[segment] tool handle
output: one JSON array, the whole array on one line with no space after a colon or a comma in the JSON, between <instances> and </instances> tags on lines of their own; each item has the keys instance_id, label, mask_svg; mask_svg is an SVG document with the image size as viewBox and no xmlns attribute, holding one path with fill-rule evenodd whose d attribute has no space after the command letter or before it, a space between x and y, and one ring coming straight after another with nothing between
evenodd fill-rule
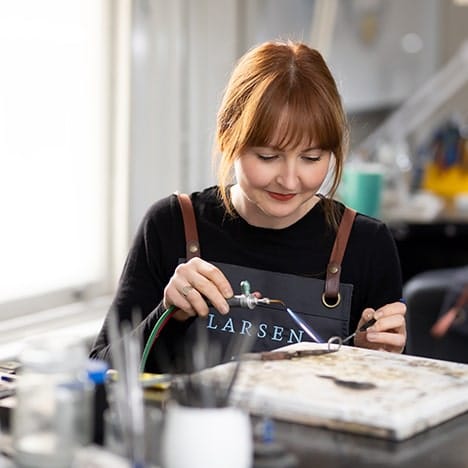
<instances>
[{"instance_id":1,"label":"tool handle","mask_svg":"<svg viewBox=\"0 0 468 468\"><path fill-rule=\"evenodd\" d=\"M366 330L371 326L376 323L377 320L374 318L372 318L362 325L358 330L360 332L362 332Z\"/></svg>"}]
</instances>

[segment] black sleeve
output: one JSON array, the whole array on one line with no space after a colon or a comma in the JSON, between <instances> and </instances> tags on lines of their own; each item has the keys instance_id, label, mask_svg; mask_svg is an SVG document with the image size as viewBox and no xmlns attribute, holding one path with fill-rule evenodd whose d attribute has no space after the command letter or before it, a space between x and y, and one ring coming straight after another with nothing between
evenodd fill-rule
<instances>
[{"instance_id":1,"label":"black sleeve","mask_svg":"<svg viewBox=\"0 0 468 468\"><path fill-rule=\"evenodd\" d=\"M371 307L377 309L386 304L399 301L402 297L402 281L401 270L398 252L394 240L388 227L384 223L379 223L378 227L365 239L361 239L367 251L367 254L354 259L359 270L359 284L355 285L355 290L353 294L353 309L351 318L350 329L351 333L355 330L363 310L367 307Z\"/></svg>"},{"instance_id":2,"label":"black sleeve","mask_svg":"<svg viewBox=\"0 0 468 468\"><path fill-rule=\"evenodd\" d=\"M90 357L104 359L112 365L112 352L110 346L108 328L111 313L116 313L119 325L128 321L133 332L141 336L142 350L157 321L165 311L162 302L164 289L175 269L179 260L185 256L185 247L183 225L176 197L170 196L156 203L148 210L139 227L127 257L113 302L90 352ZM147 361L147 369L154 371L163 371L170 360L169 350L173 347L172 343L180 334L180 328L186 328L184 324L171 319L164 328L164 332L158 339L157 348L152 350Z\"/></svg>"},{"instance_id":3,"label":"black sleeve","mask_svg":"<svg viewBox=\"0 0 468 468\"><path fill-rule=\"evenodd\" d=\"M402 298L402 284L401 271L398 253L394 240L389 230L386 225L382 224L377 231L376 236L376 240L373 244L373 251L370 257L371 265L369 275L371 280L367 289L367 293L366 302L369 307L378 308L386 304L398 301Z\"/></svg>"}]
</instances>

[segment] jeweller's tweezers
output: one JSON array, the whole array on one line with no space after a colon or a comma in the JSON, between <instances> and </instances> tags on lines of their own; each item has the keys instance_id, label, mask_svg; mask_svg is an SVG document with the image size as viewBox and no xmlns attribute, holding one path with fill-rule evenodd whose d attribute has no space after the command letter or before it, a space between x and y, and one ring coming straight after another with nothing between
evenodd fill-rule
<instances>
[{"instance_id":1,"label":"jeweller's tweezers","mask_svg":"<svg viewBox=\"0 0 468 468\"><path fill-rule=\"evenodd\" d=\"M371 326L376 323L376 319L374 318L372 318L361 326L358 330L344 339L343 339L341 344L343 344L355 337L358 332L362 332L366 330Z\"/></svg>"}]
</instances>

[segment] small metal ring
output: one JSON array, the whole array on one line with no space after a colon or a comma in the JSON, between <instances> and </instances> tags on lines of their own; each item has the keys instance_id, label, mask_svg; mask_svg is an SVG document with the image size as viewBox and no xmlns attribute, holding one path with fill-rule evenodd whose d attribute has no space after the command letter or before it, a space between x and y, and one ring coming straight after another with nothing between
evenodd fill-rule
<instances>
[{"instance_id":1,"label":"small metal ring","mask_svg":"<svg viewBox=\"0 0 468 468\"><path fill-rule=\"evenodd\" d=\"M328 352L335 352L339 350L341 348L342 344L343 341L341 337L337 336L332 336L328 341L327 343L328 347ZM334 345L336 345L335 349L331 347Z\"/></svg>"},{"instance_id":2,"label":"small metal ring","mask_svg":"<svg viewBox=\"0 0 468 468\"><path fill-rule=\"evenodd\" d=\"M180 293L185 297L187 297L188 293L192 290L194 289L192 285L188 284L181 289Z\"/></svg>"},{"instance_id":3,"label":"small metal ring","mask_svg":"<svg viewBox=\"0 0 468 468\"><path fill-rule=\"evenodd\" d=\"M333 308L339 305L341 301L341 296L339 292L338 293L336 301L334 304L328 304L326 298L325 293L326 292L322 293L322 303L328 308Z\"/></svg>"}]
</instances>

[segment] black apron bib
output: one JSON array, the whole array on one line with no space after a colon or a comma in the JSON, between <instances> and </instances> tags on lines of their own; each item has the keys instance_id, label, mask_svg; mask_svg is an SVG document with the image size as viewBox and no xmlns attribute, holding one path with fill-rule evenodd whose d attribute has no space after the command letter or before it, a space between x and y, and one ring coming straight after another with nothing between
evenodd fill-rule
<instances>
[{"instance_id":1,"label":"black apron bib","mask_svg":"<svg viewBox=\"0 0 468 468\"><path fill-rule=\"evenodd\" d=\"M353 286L346 284L340 284L341 302L335 307L329 308L324 305L321 298L325 284L323 280L255 269L233 265L214 263L227 277L235 291L240 291L240 282L247 279L253 291L259 291L263 297L281 300L325 341L335 335L346 337L349 333L349 316ZM220 342L223 350L237 335L256 334L256 339L253 346L253 351L264 351L303 341L313 341L290 316L282 305L276 304L267 305L259 304L254 309L231 307L229 314L224 315L211 308L206 324L210 338ZM197 319L187 328L187 337L192 335L197 326L196 321L205 319Z\"/></svg>"},{"instance_id":2,"label":"black apron bib","mask_svg":"<svg viewBox=\"0 0 468 468\"><path fill-rule=\"evenodd\" d=\"M332 281L268 271L234 265L213 262L225 275L230 282L235 294L241 293L240 282L247 280L250 284L252 292L260 292L262 296L272 299L279 299L319 335L324 342L334 335L344 337L349 335L349 325L353 285L340 283L339 278L341 267L341 260L347 240L348 231L341 246L338 261L334 258L336 247L335 244L327 270L332 277ZM267 351L291 344L306 341L313 341L290 316L282 305L276 304L265 305L260 303L254 309L231 307L229 314L224 315L211 308L207 318L195 318L188 321L181 341L190 349L203 335L207 346L215 346L219 349L223 361L233 359L232 355L226 355L226 350L232 349L232 343L240 343L243 337L255 336L249 339L252 344L251 351ZM178 194L182 209L187 247L187 258L179 261L184 262L200 253L194 214L189 197L184 194ZM339 297L330 301L324 299L324 293L327 289L333 283ZM200 326L207 329L200 332Z\"/></svg>"}]
</instances>

